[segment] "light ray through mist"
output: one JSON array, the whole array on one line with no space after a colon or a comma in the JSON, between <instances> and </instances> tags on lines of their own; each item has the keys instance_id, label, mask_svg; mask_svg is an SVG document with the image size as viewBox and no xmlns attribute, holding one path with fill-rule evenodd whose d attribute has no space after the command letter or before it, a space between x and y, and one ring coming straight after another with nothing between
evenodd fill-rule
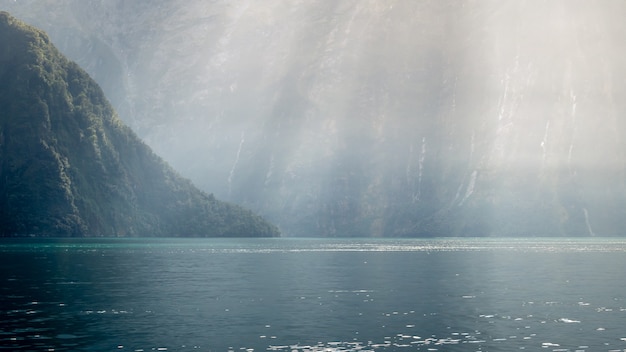
<instances>
[{"instance_id":1,"label":"light ray through mist","mask_svg":"<svg viewBox=\"0 0 626 352\"><path fill-rule=\"evenodd\" d=\"M626 218L626 163L622 96L626 89L620 78L626 73L626 26L621 17L626 8L620 1L549 1L373 1L347 0L303 3L274 0L259 2L164 2L158 6L140 1L126 4L122 15L113 4L103 3L97 10L87 2L69 0L55 8L55 17L31 7L23 13L50 28L77 22L78 33L97 40L99 52L71 41L61 29L50 33L96 77L108 77L103 85L121 115L161 155L181 173L215 196L246 205L280 225L288 235L311 236L518 235L544 233L567 235L617 234ZM122 85L96 60L104 51L120 70ZM63 11L72 6L77 16L69 20Z\"/></svg>"}]
</instances>

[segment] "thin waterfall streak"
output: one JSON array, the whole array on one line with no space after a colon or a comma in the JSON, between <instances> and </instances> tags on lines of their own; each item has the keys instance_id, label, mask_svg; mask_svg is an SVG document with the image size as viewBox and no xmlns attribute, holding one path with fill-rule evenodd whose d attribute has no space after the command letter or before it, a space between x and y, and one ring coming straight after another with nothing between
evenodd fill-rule
<instances>
[{"instance_id":1,"label":"thin waterfall streak","mask_svg":"<svg viewBox=\"0 0 626 352\"><path fill-rule=\"evenodd\" d=\"M240 158L241 153L245 140L245 132L242 131L241 136L241 138L238 149L237 151L235 160L231 169L227 180L229 189L228 191L229 197L230 197L232 189L232 181L234 174L236 168Z\"/></svg>"},{"instance_id":2,"label":"thin waterfall streak","mask_svg":"<svg viewBox=\"0 0 626 352\"><path fill-rule=\"evenodd\" d=\"M572 117L574 117L576 113L576 107L577 105L576 96L573 91L572 89L570 92L570 98L572 102L572 108L571 113Z\"/></svg>"},{"instance_id":3,"label":"thin waterfall streak","mask_svg":"<svg viewBox=\"0 0 626 352\"><path fill-rule=\"evenodd\" d=\"M268 170L266 174L264 185L268 185L273 175L275 164L275 160L274 155L273 153L270 157L270 160Z\"/></svg>"},{"instance_id":4,"label":"thin waterfall streak","mask_svg":"<svg viewBox=\"0 0 626 352\"><path fill-rule=\"evenodd\" d=\"M409 152L409 156L407 162L405 173L406 184L408 185L412 185L411 169L413 157L413 142L410 143Z\"/></svg>"},{"instance_id":5,"label":"thin waterfall streak","mask_svg":"<svg viewBox=\"0 0 626 352\"><path fill-rule=\"evenodd\" d=\"M463 198L459 204L459 206L463 205L466 200L473 194L474 189L477 176L477 170L474 170L471 175L470 180L467 187L466 192Z\"/></svg>"},{"instance_id":6,"label":"thin waterfall streak","mask_svg":"<svg viewBox=\"0 0 626 352\"><path fill-rule=\"evenodd\" d=\"M456 193L454 199L453 199L451 204L454 204L459 199L461 192L463 188L465 176L464 178L461 183L460 183ZM461 201L458 205L460 206L462 202Z\"/></svg>"},{"instance_id":7,"label":"thin waterfall streak","mask_svg":"<svg viewBox=\"0 0 626 352\"><path fill-rule=\"evenodd\" d=\"M573 142L572 142L569 147L568 154L568 166L571 166L571 162L573 149Z\"/></svg>"},{"instance_id":8,"label":"thin waterfall streak","mask_svg":"<svg viewBox=\"0 0 626 352\"><path fill-rule=\"evenodd\" d=\"M413 196L413 202L415 202L419 200L421 196L421 188L422 180L424 165L426 150L426 139L424 136L422 139L422 145L421 150L418 167L418 185L417 194Z\"/></svg>"},{"instance_id":9,"label":"thin waterfall streak","mask_svg":"<svg viewBox=\"0 0 626 352\"><path fill-rule=\"evenodd\" d=\"M504 83L505 83L504 90L501 102L500 103L500 110L498 118L499 122L503 119L505 112L507 98L508 94L509 82L509 77L508 72L505 76Z\"/></svg>"},{"instance_id":10,"label":"thin waterfall streak","mask_svg":"<svg viewBox=\"0 0 626 352\"><path fill-rule=\"evenodd\" d=\"M456 98L458 77L456 76L455 75L452 91L453 92L452 99L452 107L451 111L453 116L455 115L456 111Z\"/></svg>"},{"instance_id":11,"label":"thin waterfall streak","mask_svg":"<svg viewBox=\"0 0 626 352\"><path fill-rule=\"evenodd\" d=\"M571 116L572 124L572 134L570 144L568 151L567 164L571 167L572 154L574 143L574 136L576 129L576 109L577 103L576 96L573 91L574 90L570 90L570 98L572 102Z\"/></svg>"},{"instance_id":12,"label":"thin waterfall streak","mask_svg":"<svg viewBox=\"0 0 626 352\"><path fill-rule=\"evenodd\" d=\"M471 162L472 162L475 150L475 130L473 130L471 135L470 148L469 162L471 166Z\"/></svg>"},{"instance_id":13,"label":"thin waterfall streak","mask_svg":"<svg viewBox=\"0 0 626 352\"><path fill-rule=\"evenodd\" d=\"M542 164L545 164L547 152L547 144L549 129L550 125L550 121L547 121L546 124L543 140L542 139L541 145L540 143L543 152L542 159Z\"/></svg>"},{"instance_id":14,"label":"thin waterfall streak","mask_svg":"<svg viewBox=\"0 0 626 352\"><path fill-rule=\"evenodd\" d=\"M585 218L585 222L590 236L596 236L596 235L592 229L591 224L590 226L589 214L587 209L585 208L583 208L583 210Z\"/></svg>"}]
</instances>

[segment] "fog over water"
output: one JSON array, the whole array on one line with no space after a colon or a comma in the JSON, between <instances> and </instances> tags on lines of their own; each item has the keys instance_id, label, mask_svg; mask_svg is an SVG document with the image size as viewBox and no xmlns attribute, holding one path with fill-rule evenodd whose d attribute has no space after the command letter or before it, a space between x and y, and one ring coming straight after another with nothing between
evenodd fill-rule
<instances>
[{"instance_id":1,"label":"fog over water","mask_svg":"<svg viewBox=\"0 0 626 352\"><path fill-rule=\"evenodd\" d=\"M343 1L317 2L295 1L105 1L101 0L1 1L0 8L49 32L55 44L90 73L101 85L120 115L159 154L208 193L249 207L278 224L286 235L359 236L466 235L620 235L626 223L625 113L626 25L622 18L626 4L613 1Z\"/></svg>"}]
</instances>

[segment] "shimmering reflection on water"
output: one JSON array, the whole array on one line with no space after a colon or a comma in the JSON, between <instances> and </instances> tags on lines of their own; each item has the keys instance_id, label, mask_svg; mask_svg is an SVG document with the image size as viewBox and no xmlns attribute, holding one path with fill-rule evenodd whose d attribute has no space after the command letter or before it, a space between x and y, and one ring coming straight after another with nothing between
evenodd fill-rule
<instances>
[{"instance_id":1,"label":"shimmering reflection on water","mask_svg":"<svg viewBox=\"0 0 626 352\"><path fill-rule=\"evenodd\" d=\"M249 240L100 239L96 240L1 240L0 245L0 310L0 348L11 350L92 351L96 350L147 351L266 351L492 351L525 350L570 351L623 351L626 347L626 308L623 279L626 268L626 241L618 239L543 239L339 240L287 239Z\"/></svg>"}]
</instances>

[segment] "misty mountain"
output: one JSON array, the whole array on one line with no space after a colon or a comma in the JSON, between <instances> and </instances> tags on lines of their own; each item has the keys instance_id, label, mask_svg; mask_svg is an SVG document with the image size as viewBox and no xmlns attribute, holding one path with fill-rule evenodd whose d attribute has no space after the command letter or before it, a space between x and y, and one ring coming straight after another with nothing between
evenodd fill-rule
<instances>
[{"instance_id":1,"label":"misty mountain","mask_svg":"<svg viewBox=\"0 0 626 352\"><path fill-rule=\"evenodd\" d=\"M99 82L126 123L170 163L206 191L251 208L279 224L287 235L321 236L543 236L622 235L626 224L625 86L622 78L626 72L626 24L622 18L626 4L610 1L499 1L495 0L381 1L346 0L325 2L285 1L153 1L89 0L21 1L1 0L0 6L45 29L62 51L85 68Z\"/></svg>"},{"instance_id":2,"label":"misty mountain","mask_svg":"<svg viewBox=\"0 0 626 352\"><path fill-rule=\"evenodd\" d=\"M173 170L121 122L96 83L81 69L58 52L44 33L17 20L4 11L0 13L0 130L0 235L93 236L277 236L277 229L252 213L237 206L221 202L197 189Z\"/></svg>"}]
</instances>

